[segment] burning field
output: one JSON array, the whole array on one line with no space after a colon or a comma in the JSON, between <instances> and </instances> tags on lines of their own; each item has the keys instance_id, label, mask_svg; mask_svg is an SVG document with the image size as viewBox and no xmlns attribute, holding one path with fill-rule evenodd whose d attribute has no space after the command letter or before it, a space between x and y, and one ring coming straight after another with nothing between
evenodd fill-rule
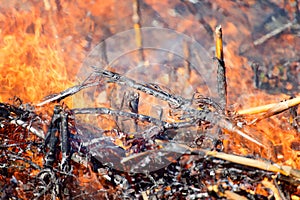
<instances>
[{"instance_id":1,"label":"burning field","mask_svg":"<svg viewBox=\"0 0 300 200\"><path fill-rule=\"evenodd\" d=\"M239 1L156 0L105 1L21 0L2 1L0 5L0 82L1 86L0 93L0 189L1 199L226 199L300 199L300 122L298 105L300 101L300 15L298 1Z\"/></svg>"}]
</instances>

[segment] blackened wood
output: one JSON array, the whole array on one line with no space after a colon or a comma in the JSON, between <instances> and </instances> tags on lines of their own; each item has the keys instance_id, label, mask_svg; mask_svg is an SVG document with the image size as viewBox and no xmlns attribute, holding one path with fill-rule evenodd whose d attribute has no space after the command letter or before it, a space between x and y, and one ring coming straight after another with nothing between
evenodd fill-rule
<instances>
[{"instance_id":1,"label":"blackened wood","mask_svg":"<svg viewBox=\"0 0 300 200\"><path fill-rule=\"evenodd\" d=\"M218 92L220 100L220 105L223 111L224 112L225 112L227 104L227 87L226 74L226 70L224 61L217 59L218 63L217 76Z\"/></svg>"},{"instance_id":2,"label":"blackened wood","mask_svg":"<svg viewBox=\"0 0 300 200\"><path fill-rule=\"evenodd\" d=\"M98 69L95 67L93 67L98 75L109 79L110 82L115 82L121 85L125 85L130 87L161 99L168 102L175 108L184 110L190 118L189 119L206 121L216 125L229 131L236 133L250 141L260 146L265 146L245 133L223 115L215 112L213 112L207 109L201 110L196 109L191 107L191 101L193 100L188 100L181 97L173 95L165 91L159 90L137 82L131 79L121 75L117 73L102 69Z\"/></svg>"},{"instance_id":3,"label":"blackened wood","mask_svg":"<svg viewBox=\"0 0 300 200\"><path fill-rule=\"evenodd\" d=\"M188 121L182 122L169 123L146 115L134 113L132 112L127 112L118 110L114 110L107 108L80 108L76 109L72 109L73 114L106 114L114 116L121 116L139 120L143 122L146 122L151 123L160 127L163 129L181 128L195 125L197 122L197 120L192 119Z\"/></svg>"},{"instance_id":4,"label":"blackened wood","mask_svg":"<svg viewBox=\"0 0 300 200\"><path fill-rule=\"evenodd\" d=\"M112 82L115 82L121 85L125 85L137 90L141 91L147 94L151 95L169 103L174 107L178 108L182 108L187 106L190 105L191 101L178 96L173 95L167 92L157 88L152 87L149 85L142 84L137 82L134 80L121 75L117 73L102 69L101 69L94 67L95 69L95 73L96 73L100 76L107 78Z\"/></svg>"},{"instance_id":5,"label":"blackened wood","mask_svg":"<svg viewBox=\"0 0 300 200\"><path fill-rule=\"evenodd\" d=\"M225 112L227 104L227 88L226 75L226 71L225 64L223 56L223 47L222 30L221 26L217 26L215 31L216 41L216 56L218 68L217 69L217 85L218 93L220 100L220 104L225 114Z\"/></svg>"},{"instance_id":6,"label":"blackened wood","mask_svg":"<svg viewBox=\"0 0 300 200\"><path fill-rule=\"evenodd\" d=\"M58 94L56 94L48 98L47 98L43 101L37 104L37 106L42 106L49 103L54 102L58 102L69 96L73 95L84 89L95 86L99 85L99 82L87 83L84 82L83 84L77 85L69 88L63 91Z\"/></svg>"},{"instance_id":7,"label":"blackened wood","mask_svg":"<svg viewBox=\"0 0 300 200\"><path fill-rule=\"evenodd\" d=\"M59 132L59 127L61 122L61 118L60 113L62 109L61 106L55 106L54 111L52 118L47 134L45 138L44 146L49 148L49 150L46 155L45 158L45 162L44 166L47 167L52 167L56 158L56 148L58 144L58 139L57 135Z\"/></svg>"},{"instance_id":8,"label":"blackened wood","mask_svg":"<svg viewBox=\"0 0 300 200\"><path fill-rule=\"evenodd\" d=\"M60 131L61 145L62 158L61 163L61 169L64 171L68 171L68 168L70 156L70 144L69 140L70 135L68 129L68 113L64 111L63 111L60 113L61 119Z\"/></svg>"}]
</instances>

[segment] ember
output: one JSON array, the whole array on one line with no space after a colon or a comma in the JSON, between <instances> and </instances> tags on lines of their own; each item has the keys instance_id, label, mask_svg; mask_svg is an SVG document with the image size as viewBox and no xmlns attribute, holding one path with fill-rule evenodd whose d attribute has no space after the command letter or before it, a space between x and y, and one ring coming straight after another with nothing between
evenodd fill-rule
<instances>
[{"instance_id":1,"label":"ember","mask_svg":"<svg viewBox=\"0 0 300 200\"><path fill-rule=\"evenodd\" d=\"M1 37L0 46L0 84L0 131L1 171L0 175L1 199L222 199L300 199L300 158L299 81L299 43L300 17L298 1L253 1L245 3L238 1L156 1L144 0L122 1L74 1L46 0L39 2L28 0L2 2L0 8Z\"/></svg>"}]
</instances>

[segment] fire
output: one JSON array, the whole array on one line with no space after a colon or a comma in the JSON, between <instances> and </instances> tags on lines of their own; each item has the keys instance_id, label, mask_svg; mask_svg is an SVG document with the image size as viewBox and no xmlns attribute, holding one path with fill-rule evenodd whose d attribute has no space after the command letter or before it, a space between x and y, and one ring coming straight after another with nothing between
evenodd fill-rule
<instances>
[{"instance_id":1,"label":"fire","mask_svg":"<svg viewBox=\"0 0 300 200\"><path fill-rule=\"evenodd\" d=\"M63 17L58 14L54 3L50 4L45 4L28 1L17 10L18 4L14 5L4 5L1 9L0 21L1 25L0 37L3 39L0 42L0 67L1 71L0 82L1 86L0 93L0 102L6 102L11 98L15 96L19 97L25 102L37 102L47 95L59 92L73 85L75 76L80 65L79 59L84 56L82 53L82 41L74 42L77 32L69 32L75 27L68 27L68 31L65 26L57 26L61 23L64 25L71 22L72 18L63 13Z\"/></svg>"},{"instance_id":2,"label":"fire","mask_svg":"<svg viewBox=\"0 0 300 200\"><path fill-rule=\"evenodd\" d=\"M84 16L91 6L91 14L98 17L111 18L113 24L115 17L112 12L117 8L113 1L88 3L85 1L78 1L77 5L68 2L52 1L45 0L34 5L30 0L19 8L17 3L9 5L4 4L1 10L0 20L2 27L0 34L2 40L0 43L0 55L1 59L0 66L1 71L0 82L1 86L0 93L0 102L6 102L10 98L16 96L21 98L25 102L39 102L47 95L59 92L75 84L75 76L85 53L81 50L89 46L88 41L81 36L95 32L99 36L104 34L100 31L95 29L95 21L88 16ZM250 70L241 66L248 66L249 59L239 55L238 48L242 45L243 39L251 34L247 26L241 26L240 22L228 22L223 24L224 37L226 42L225 51L225 60L227 68L228 90L229 105L233 105L235 109L250 107L281 100L287 98L287 95L280 94L274 95L270 95L256 89L248 82L252 82L252 77L248 75ZM279 131L280 139L273 142L276 146L279 141L287 142L282 146L290 146L289 144L294 139L284 140L285 131L277 127L272 127L272 131ZM152 1L148 4L159 11L161 7L159 3ZM273 134L266 128L266 136L270 141L274 140ZM189 28L193 22L188 18L181 22L187 23ZM215 19L211 18L209 22L211 26L215 26L217 23ZM230 4L223 3L225 9L230 9ZM230 77L241 76L244 79L234 79ZM275 118L272 126L281 120ZM288 133L293 135L289 138L295 138L293 130ZM288 152L286 149L283 156L289 157ZM72 101L67 101L68 106L72 107ZM142 107L141 110L147 110L147 108ZM284 36L293 41L291 37ZM239 40L234 40L238 36ZM177 28L181 30L182 26ZM232 14L237 16L240 14Z\"/></svg>"},{"instance_id":3,"label":"fire","mask_svg":"<svg viewBox=\"0 0 300 200\"><path fill-rule=\"evenodd\" d=\"M20 3L16 1L3 3L0 7L0 71L0 102L5 102L14 97L18 97L25 103L31 103L35 105L49 95L57 93L77 84L76 76L85 57L100 41L116 33L130 29L134 27L132 19L132 2L110 0L106 1L98 0L93 1L81 0L72 1L48 0L41 1L25 0ZM299 49L292 50L300 41L292 34L284 34L265 42L265 46L253 46L254 34L258 21L255 10L251 10L247 6L239 5L235 2L202 3L206 10L210 10L216 14L206 13L201 16L196 16L187 8L180 10L181 6L187 5L180 2L144 0L141 22L142 27L157 25L183 32L201 42L212 58L213 54L210 50L214 45L213 39L203 24L205 21L210 28L222 23L224 42L224 58L226 65L228 92L228 107L232 112L242 109L266 104L279 102L290 97L291 93L295 95L295 84L288 83L284 86L290 93L269 94L268 91L255 87L253 83L254 74L251 68L252 57L257 56L261 63L266 63L263 70L271 70L267 67L275 65L279 68L272 69L273 83L276 77L280 76L282 66L280 61L283 49L287 59L297 57L296 53ZM279 164L291 166L296 169L300 169L299 134L291 125L291 117L288 111L246 127L250 133L269 148L263 149L247 142L239 136L229 133L224 136L224 151L241 155L258 155ZM87 187L93 182L97 183L96 188L100 190L104 187L92 170L88 170L88 177L84 170L78 168L74 171L79 174L79 180L82 186ZM110 116L99 116L99 126L109 130L116 127L116 121ZM109 92L102 90L95 92L96 100L95 105L103 107L111 107L109 103L103 101ZM153 96L146 99L146 95L142 94L140 99L150 100L138 109L142 113L153 114L149 103L156 103ZM32 152L25 152L26 156L33 158L38 165L42 166L43 161L41 156L37 156ZM197 74L191 73L187 84L196 84L198 80ZM122 138L114 141L117 146L128 149ZM294 71L299 72L299 60L292 61ZM186 69L178 67L177 72L180 76L185 77ZM268 194L262 184L257 189L263 196ZM68 97L64 102L68 107L73 108L73 101ZM256 116L246 116L241 119L250 122ZM14 176L21 180L21 173L15 172ZM279 51L276 47L279 43L285 45ZM287 69L283 69L284 77L288 78ZM294 8L287 6L286 11L292 12ZM30 173L35 176L39 170L35 170ZM254 5L257 1L251 1L248 6ZM197 88L199 92L205 92L203 88ZM224 20L229 12L231 18ZM121 43L115 48L123 48ZM168 76L160 78L168 80ZM210 66L214 67L213 59ZM262 57L262 52L267 55ZM78 103L84 107L84 103ZM161 73L159 68L157 74ZM245 11L249 16L244 15ZM278 63L274 64L275 59Z\"/></svg>"},{"instance_id":4,"label":"fire","mask_svg":"<svg viewBox=\"0 0 300 200\"><path fill-rule=\"evenodd\" d=\"M1 37L3 40L1 43L1 50L0 52L2 61L0 65L1 73L0 81L2 86L0 99L3 103L13 96L17 96L27 102L37 101L48 94L56 90L58 91L67 86L66 71L64 68L64 64L54 46L52 46L53 41L41 34L42 24L42 20L30 13L22 13L15 11L11 13L7 13L8 17L14 16L14 20L9 20L1 19L2 23L6 23L3 27L8 28L1 31Z\"/></svg>"}]
</instances>

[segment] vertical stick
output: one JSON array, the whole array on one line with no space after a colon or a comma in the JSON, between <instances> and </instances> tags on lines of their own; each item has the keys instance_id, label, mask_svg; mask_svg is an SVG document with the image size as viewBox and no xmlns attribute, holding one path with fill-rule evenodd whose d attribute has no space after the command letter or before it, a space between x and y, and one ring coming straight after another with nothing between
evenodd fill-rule
<instances>
[{"instance_id":1,"label":"vertical stick","mask_svg":"<svg viewBox=\"0 0 300 200\"><path fill-rule=\"evenodd\" d=\"M140 4L139 0L133 0L133 14L132 19L134 24L134 28L136 37L136 43L139 50L139 56L141 61L144 62L144 57L143 46L142 48L143 44L141 29L141 19Z\"/></svg>"},{"instance_id":2,"label":"vertical stick","mask_svg":"<svg viewBox=\"0 0 300 200\"><path fill-rule=\"evenodd\" d=\"M300 23L300 13L298 5L299 4L298 0L290 0L290 4L292 8L293 16L293 23Z\"/></svg>"},{"instance_id":3,"label":"vertical stick","mask_svg":"<svg viewBox=\"0 0 300 200\"><path fill-rule=\"evenodd\" d=\"M219 26L217 26L215 31L216 49L216 58L218 62L217 77L218 90L218 94L220 99L220 105L222 109L225 113L226 109L227 103L227 89L226 76L226 72L225 63L223 57L223 48L222 33L222 29L220 24Z\"/></svg>"},{"instance_id":4,"label":"vertical stick","mask_svg":"<svg viewBox=\"0 0 300 200\"><path fill-rule=\"evenodd\" d=\"M68 113L62 110L60 114L61 119L60 130L61 146L62 158L61 162L60 167L62 171L67 172L71 169L69 167L70 151L70 134L68 130Z\"/></svg>"},{"instance_id":5,"label":"vertical stick","mask_svg":"<svg viewBox=\"0 0 300 200\"><path fill-rule=\"evenodd\" d=\"M221 61L223 61L223 48L222 33L222 29L221 25L218 25L215 30L216 40L216 57Z\"/></svg>"},{"instance_id":6,"label":"vertical stick","mask_svg":"<svg viewBox=\"0 0 300 200\"><path fill-rule=\"evenodd\" d=\"M187 76L189 76L189 79L191 74L192 69L191 71L191 66L189 61L191 57L191 54L189 45L186 40L185 42L184 40L183 45L183 50L185 62L184 61L184 66L187 71Z\"/></svg>"},{"instance_id":7,"label":"vertical stick","mask_svg":"<svg viewBox=\"0 0 300 200\"><path fill-rule=\"evenodd\" d=\"M49 151L46 153L44 167L52 167L55 161L58 139L57 135L59 134L59 125L61 121L61 117L60 114L62 110L61 106L60 105L56 105L54 108L54 112L51 121L46 137L45 136L44 146L49 148Z\"/></svg>"}]
</instances>

